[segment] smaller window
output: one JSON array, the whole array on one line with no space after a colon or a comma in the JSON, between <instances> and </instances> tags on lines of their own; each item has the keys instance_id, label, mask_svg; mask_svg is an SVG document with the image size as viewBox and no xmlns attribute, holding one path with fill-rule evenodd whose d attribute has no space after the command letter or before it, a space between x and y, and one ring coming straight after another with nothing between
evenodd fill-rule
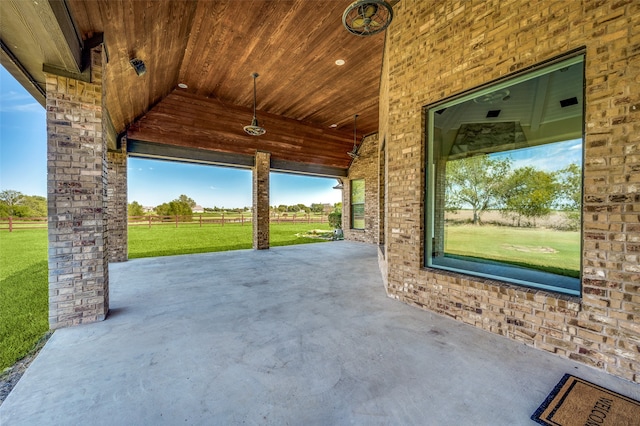
<instances>
[{"instance_id":1,"label":"smaller window","mask_svg":"<svg viewBox=\"0 0 640 426\"><path fill-rule=\"evenodd\" d=\"M365 186L364 179L355 179L351 181L351 229L365 229L365 214L364 210L365 198Z\"/></svg>"}]
</instances>

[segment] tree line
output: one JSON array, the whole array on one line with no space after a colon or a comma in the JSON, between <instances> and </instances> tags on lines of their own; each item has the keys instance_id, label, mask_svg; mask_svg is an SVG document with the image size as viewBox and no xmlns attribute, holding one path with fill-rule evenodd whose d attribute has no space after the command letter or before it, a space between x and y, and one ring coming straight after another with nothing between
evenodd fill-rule
<instances>
[{"instance_id":1,"label":"tree line","mask_svg":"<svg viewBox=\"0 0 640 426\"><path fill-rule=\"evenodd\" d=\"M451 212L470 207L473 213L472 224L481 224L482 213L488 210L499 210L504 216L512 219L520 227L523 219L535 220L547 216L554 210L565 211L569 220L578 221L580 212L582 187L580 166L574 163L560 170L548 172L529 166L513 169L511 158L492 158L486 154L448 162L446 167L445 194L445 209Z\"/></svg>"},{"instance_id":2,"label":"tree line","mask_svg":"<svg viewBox=\"0 0 640 426\"><path fill-rule=\"evenodd\" d=\"M12 190L4 190L0 192L0 217L21 217L25 218L32 217L43 217L47 216L47 201L46 197L40 196L33 196L25 195L18 191Z\"/></svg>"},{"instance_id":3,"label":"tree line","mask_svg":"<svg viewBox=\"0 0 640 426\"><path fill-rule=\"evenodd\" d=\"M47 198L43 196L30 196L14 190L2 190L0 194L0 217L47 217ZM197 205L194 200L186 195L182 194L177 198L154 207L153 212L160 216L193 216L193 208ZM320 203L312 203L310 207L303 204L271 206L271 211L277 213L324 213L327 205ZM138 201L132 201L128 206L128 216L142 216L148 213ZM212 208L203 208L204 212L214 213L219 212L225 212L242 213L251 211L250 207L226 209L222 207L214 207ZM331 211L341 208L341 203L337 203L332 206Z\"/></svg>"},{"instance_id":4,"label":"tree line","mask_svg":"<svg viewBox=\"0 0 640 426\"><path fill-rule=\"evenodd\" d=\"M182 194L178 198L166 203L161 204L153 208L153 212L160 216L192 216L194 207L197 205L195 201L186 195ZM271 211L275 213L324 213L326 205L321 203L312 203L310 207L303 204L271 206ZM128 216L142 216L148 213L142 205L136 201L134 201L128 204ZM250 207L228 209L217 207L211 208L203 208L203 212L227 212L242 213L251 211ZM335 210L340 203L336 203L330 210Z\"/></svg>"}]
</instances>

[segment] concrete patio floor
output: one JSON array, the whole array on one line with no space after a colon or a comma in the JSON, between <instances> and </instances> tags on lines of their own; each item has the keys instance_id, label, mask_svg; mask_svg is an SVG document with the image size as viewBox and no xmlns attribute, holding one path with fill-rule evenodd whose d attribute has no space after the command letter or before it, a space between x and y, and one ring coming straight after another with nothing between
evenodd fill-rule
<instances>
[{"instance_id":1,"label":"concrete patio floor","mask_svg":"<svg viewBox=\"0 0 640 426\"><path fill-rule=\"evenodd\" d=\"M639 400L640 386L585 366L387 298L377 264L377 246L343 241L287 247L134 260L110 265L111 313L106 321L56 331L0 408L0 425L234 425L238 424L315 425L533 425L530 416L565 373L570 373Z\"/></svg>"}]
</instances>

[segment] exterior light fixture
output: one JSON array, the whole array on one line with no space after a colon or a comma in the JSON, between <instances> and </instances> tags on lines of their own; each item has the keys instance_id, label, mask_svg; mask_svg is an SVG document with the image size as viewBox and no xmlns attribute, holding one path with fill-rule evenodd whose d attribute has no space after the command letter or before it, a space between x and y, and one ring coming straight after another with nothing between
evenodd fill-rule
<instances>
[{"instance_id":1,"label":"exterior light fixture","mask_svg":"<svg viewBox=\"0 0 640 426\"><path fill-rule=\"evenodd\" d=\"M260 126L259 127L258 121L256 115L256 78L260 75L254 72L252 75L254 83L254 90L253 113L253 118L251 124L247 126L244 126L244 131L248 134L252 136L259 136L265 134L266 130Z\"/></svg>"},{"instance_id":2,"label":"exterior light fixture","mask_svg":"<svg viewBox=\"0 0 640 426\"><path fill-rule=\"evenodd\" d=\"M137 75L137 76L141 76L145 74L146 72L146 67L144 63L141 59L137 58L131 58L129 62L134 69Z\"/></svg>"},{"instance_id":3,"label":"exterior light fixture","mask_svg":"<svg viewBox=\"0 0 640 426\"><path fill-rule=\"evenodd\" d=\"M355 159L359 157L356 141L357 129L356 123L358 115L359 114L355 114L354 117L354 143L352 151L346 153L353 159Z\"/></svg>"}]
</instances>

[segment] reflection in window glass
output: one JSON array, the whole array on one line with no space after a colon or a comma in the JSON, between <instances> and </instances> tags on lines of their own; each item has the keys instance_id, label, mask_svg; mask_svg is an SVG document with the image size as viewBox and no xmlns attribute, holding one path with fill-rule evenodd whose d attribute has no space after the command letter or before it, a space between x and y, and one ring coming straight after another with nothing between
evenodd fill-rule
<instances>
[{"instance_id":1,"label":"reflection in window glass","mask_svg":"<svg viewBox=\"0 0 640 426\"><path fill-rule=\"evenodd\" d=\"M576 295L580 295L581 252L580 217L582 196L583 108L583 57L575 57L568 60L437 106L428 111L428 136L427 235L426 260L427 266L508 281L514 283Z\"/></svg>"},{"instance_id":2,"label":"reflection in window glass","mask_svg":"<svg viewBox=\"0 0 640 426\"><path fill-rule=\"evenodd\" d=\"M351 229L365 229L365 214L364 210L365 192L364 179L356 179L351 181Z\"/></svg>"}]
</instances>

